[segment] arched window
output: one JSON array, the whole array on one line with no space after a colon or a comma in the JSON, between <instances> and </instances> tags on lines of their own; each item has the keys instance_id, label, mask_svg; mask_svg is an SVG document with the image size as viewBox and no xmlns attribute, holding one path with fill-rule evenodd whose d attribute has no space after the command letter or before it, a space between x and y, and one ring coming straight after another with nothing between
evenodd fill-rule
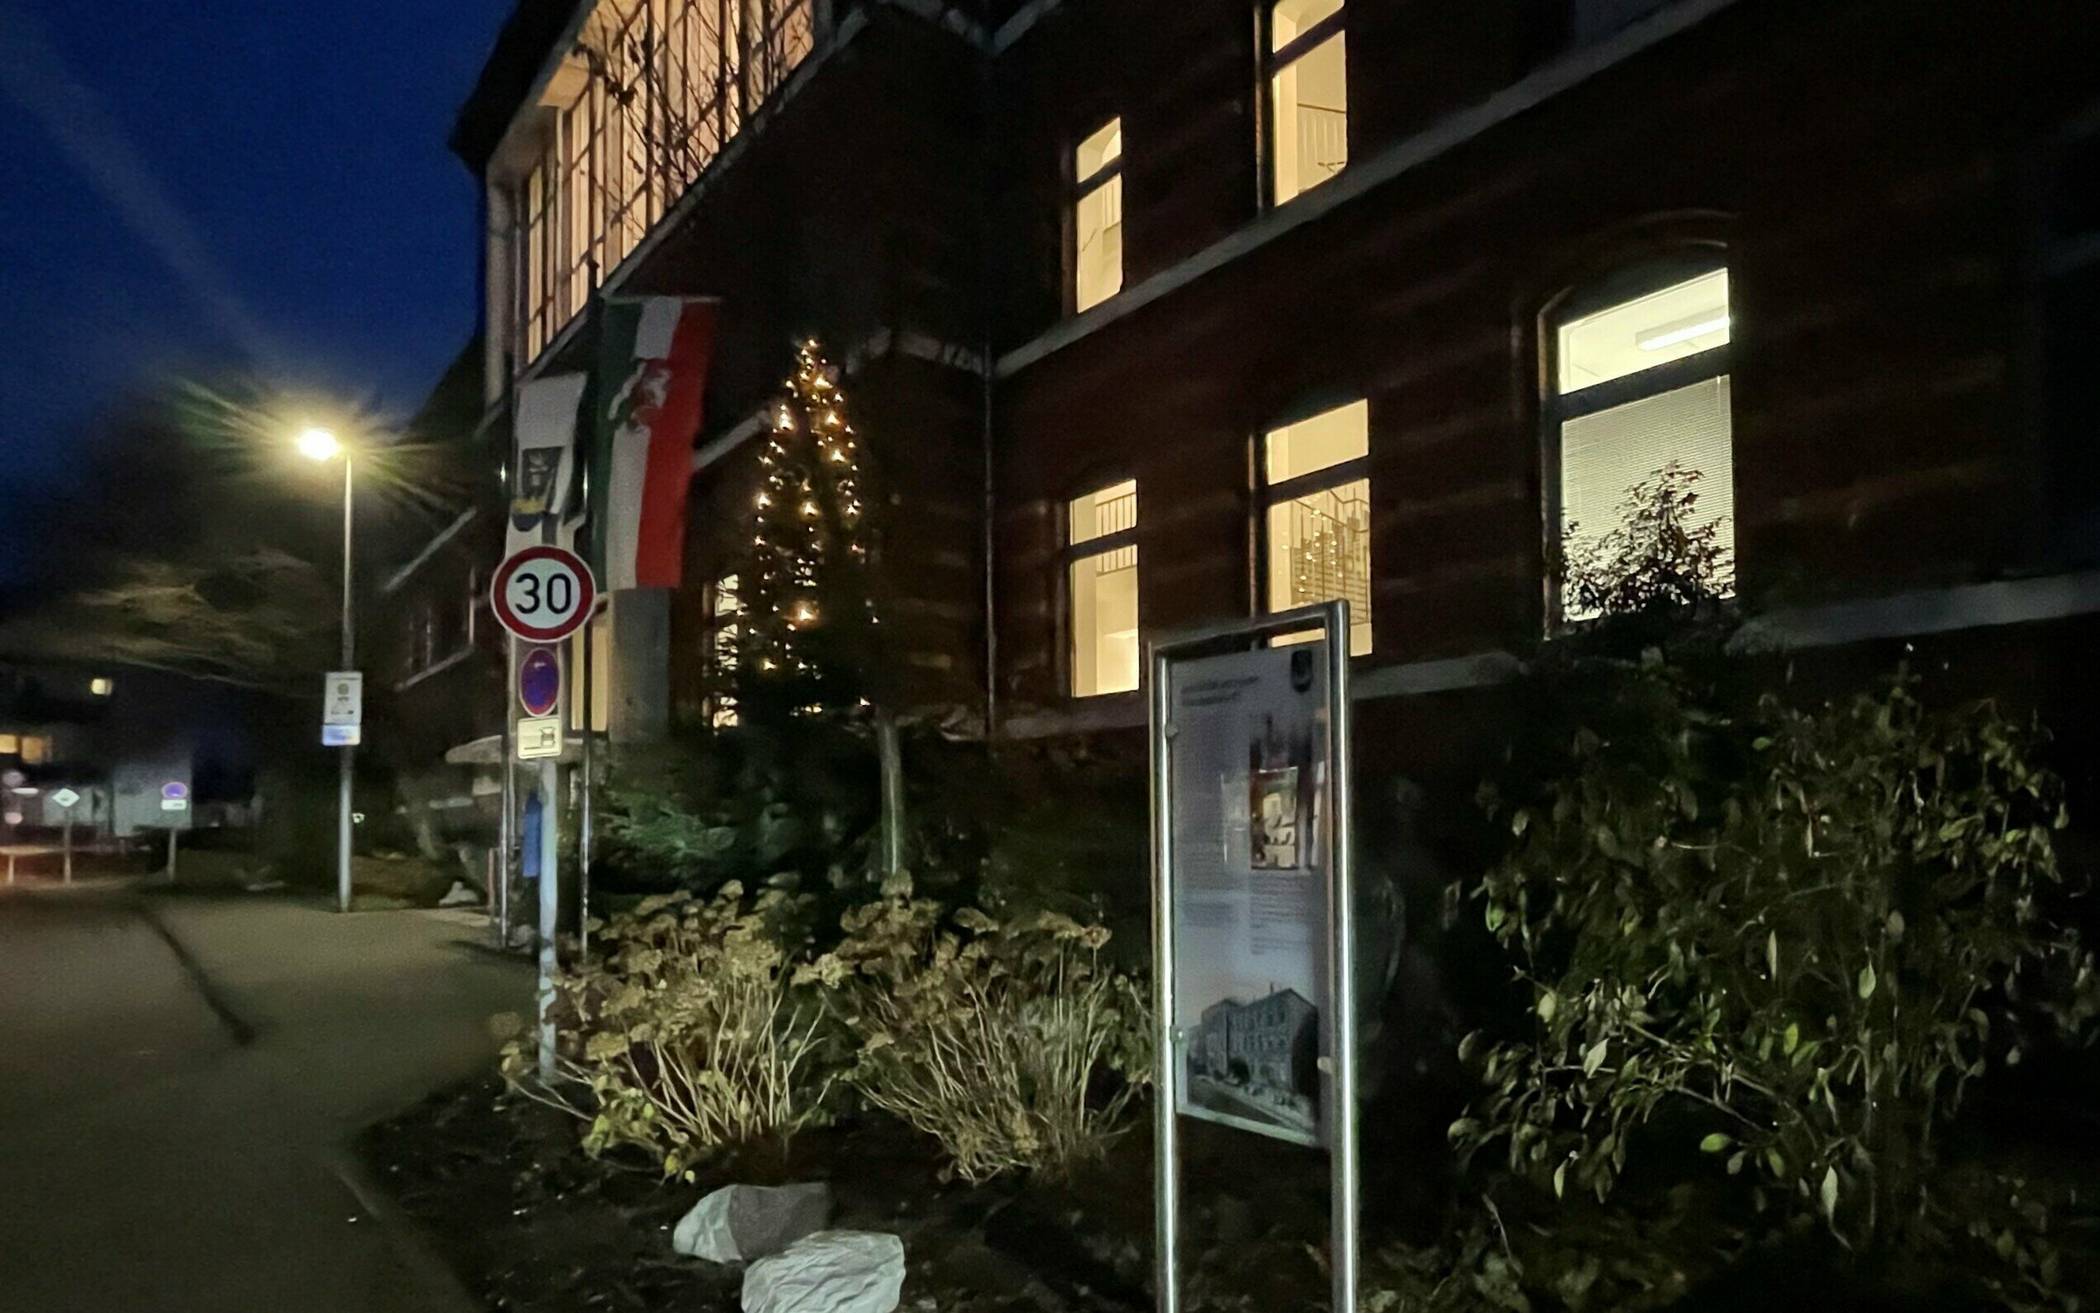
<instances>
[{"instance_id":1,"label":"arched window","mask_svg":"<svg viewBox=\"0 0 2100 1313\"><path fill-rule=\"evenodd\" d=\"M1714 526L1726 565L1718 582L1724 593L1734 591L1734 528L1730 356L1732 318L1728 269L1717 258L1648 264L1601 281L1563 300L1546 319L1545 471L1548 503L1547 532L1575 558L1594 548L1625 523L1630 492L1669 465L1696 475L1694 524ZM1557 620L1586 618L1556 600Z\"/></svg>"}]
</instances>

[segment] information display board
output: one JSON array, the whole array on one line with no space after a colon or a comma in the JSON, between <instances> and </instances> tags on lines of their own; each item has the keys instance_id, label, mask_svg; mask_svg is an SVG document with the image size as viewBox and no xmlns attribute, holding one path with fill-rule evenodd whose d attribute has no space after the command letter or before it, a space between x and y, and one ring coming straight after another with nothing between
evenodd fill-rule
<instances>
[{"instance_id":1,"label":"information display board","mask_svg":"<svg viewBox=\"0 0 2100 1313\"><path fill-rule=\"evenodd\" d=\"M1359 1177L1352 982L1350 716L1348 603L1338 601L1158 640L1148 646L1154 913L1156 1287L1159 1313L1180 1313L1180 1123L1195 1118L1326 1150L1331 1169L1333 1309L1357 1308Z\"/></svg>"},{"instance_id":2,"label":"information display board","mask_svg":"<svg viewBox=\"0 0 2100 1313\"><path fill-rule=\"evenodd\" d=\"M1319 644L1300 644L1199 658L1178 664L1172 673L1174 878L1171 895L1175 920L1175 1028L1183 1046L1179 1111L1299 1143L1321 1143L1320 1058L1327 1054L1323 1022L1331 1006L1327 984L1326 683Z\"/></svg>"}]
</instances>

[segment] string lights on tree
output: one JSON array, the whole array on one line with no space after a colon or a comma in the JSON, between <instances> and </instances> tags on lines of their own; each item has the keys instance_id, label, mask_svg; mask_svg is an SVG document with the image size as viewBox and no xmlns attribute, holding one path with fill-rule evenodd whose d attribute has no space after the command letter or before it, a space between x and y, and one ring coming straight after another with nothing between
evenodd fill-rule
<instances>
[{"instance_id":1,"label":"string lights on tree","mask_svg":"<svg viewBox=\"0 0 2100 1313\"><path fill-rule=\"evenodd\" d=\"M772 407L772 425L760 457L761 485L754 497L751 560L747 575L746 674L762 682L822 685L826 655L842 656L840 640L877 620L866 583L868 548L863 540L864 514L858 449L838 371L813 338L799 343L795 368L782 397Z\"/></svg>"}]
</instances>

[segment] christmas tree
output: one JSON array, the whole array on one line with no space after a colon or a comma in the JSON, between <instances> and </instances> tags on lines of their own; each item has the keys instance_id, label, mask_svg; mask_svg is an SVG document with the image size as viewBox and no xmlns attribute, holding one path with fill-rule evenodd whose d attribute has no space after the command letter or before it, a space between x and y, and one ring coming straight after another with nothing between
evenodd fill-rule
<instances>
[{"instance_id":1,"label":"christmas tree","mask_svg":"<svg viewBox=\"0 0 2100 1313\"><path fill-rule=\"evenodd\" d=\"M740 672L746 691L797 710L857 708L873 655L873 629L878 622L871 594L859 454L837 368L825 359L815 339L799 344L796 364L783 396L772 406L772 426L761 455L761 485L756 494L749 564L744 575L745 643Z\"/></svg>"}]
</instances>

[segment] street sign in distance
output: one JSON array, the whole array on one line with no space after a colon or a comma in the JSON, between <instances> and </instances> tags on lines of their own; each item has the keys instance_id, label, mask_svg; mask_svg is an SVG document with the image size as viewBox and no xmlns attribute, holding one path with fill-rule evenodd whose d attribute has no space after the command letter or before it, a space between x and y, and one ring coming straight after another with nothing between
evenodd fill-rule
<instances>
[{"instance_id":1,"label":"street sign in distance","mask_svg":"<svg viewBox=\"0 0 2100 1313\"><path fill-rule=\"evenodd\" d=\"M160 795L163 801L186 802L190 795L189 785L181 781L170 781L163 784L160 789Z\"/></svg>"},{"instance_id":2,"label":"street sign in distance","mask_svg":"<svg viewBox=\"0 0 2100 1313\"><path fill-rule=\"evenodd\" d=\"M559 642L582 626L591 614L596 602L596 584L587 565L573 552L550 544L521 548L504 561L492 579L492 606L500 623L513 634L532 643Z\"/></svg>"},{"instance_id":3,"label":"street sign in distance","mask_svg":"<svg viewBox=\"0 0 2100 1313\"><path fill-rule=\"evenodd\" d=\"M62 809L69 809L81 800L81 794L69 787L62 787L50 794L50 800Z\"/></svg>"},{"instance_id":4,"label":"street sign in distance","mask_svg":"<svg viewBox=\"0 0 2100 1313\"><path fill-rule=\"evenodd\" d=\"M521 761L537 760L560 757L563 747L563 725L560 717L549 717L520 719L516 727L516 756Z\"/></svg>"},{"instance_id":5,"label":"street sign in distance","mask_svg":"<svg viewBox=\"0 0 2100 1313\"><path fill-rule=\"evenodd\" d=\"M361 744L361 725L323 725L322 730L322 745L328 747L338 747L357 746Z\"/></svg>"},{"instance_id":6,"label":"street sign in distance","mask_svg":"<svg viewBox=\"0 0 2100 1313\"><path fill-rule=\"evenodd\" d=\"M558 708L562 689L562 669L557 650L545 647L535 647L526 654L520 664L517 677L518 696L523 709L528 717L548 717Z\"/></svg>"},{"instance_id":7,"label":"street sign in distance","mask_svg":"<svg viewBox=\"0 0 2100 1313\"><path fill-rule=\"evenodd\" d=\"M361 672L353 671L329 672L325 677L323 726L360 726L362 721L362 699L363 677Z\"/></svg>"}]
</instances>

